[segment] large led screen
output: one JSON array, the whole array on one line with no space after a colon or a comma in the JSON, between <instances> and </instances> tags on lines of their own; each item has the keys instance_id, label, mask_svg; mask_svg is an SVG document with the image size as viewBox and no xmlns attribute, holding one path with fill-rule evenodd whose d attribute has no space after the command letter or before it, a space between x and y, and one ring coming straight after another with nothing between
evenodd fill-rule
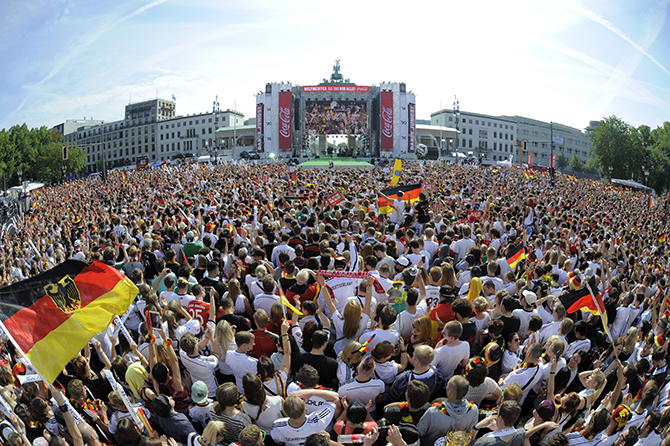
<instances>
[{"instance_id":1,"label":"large led screen","mask_svg":"<svg viewBox=\"0 0 670 446\"><path fill-rule=\"evenodd\" d=\"M307 101L305 111L305 127L308 135L326 135L339 134L346 135L359 135L367 133L367 110L365 101L343 100L345 101L327 100L321 101Z\"/></svg>"}]
</instances>

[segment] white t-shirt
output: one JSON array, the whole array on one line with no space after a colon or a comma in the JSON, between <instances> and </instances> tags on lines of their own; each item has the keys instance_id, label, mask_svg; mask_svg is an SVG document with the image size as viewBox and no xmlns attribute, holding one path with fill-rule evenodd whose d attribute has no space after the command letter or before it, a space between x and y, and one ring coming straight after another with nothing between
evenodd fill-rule
<instances>
[{"instance_id":1,"label":"white t-shirt","mask_svg":"<svg viewBox=\"0 0 670 446\"><path fill-rule=\"evenodd\" d=\"M339 359L338 361L337 378L340 386L349 382L353 381L355 374L355 370Z\"/></svg>"},{"instance_id":2,"label":"white t-shirt","mask_svg":"<svg viewBox=\"0 0 670 446\"><path fill-rule=\"evenodd\" d=\"M234 374L237 386L240 393L243 394L244 390L242 384L243 376L247 373L257 374L257 366L258 360L246 354L235 351L228 351L226 355L226 363L230 368Z\"/></svg>"},{"instance_id":3,"label":"white t-shirt","mask_svg":"<svg viewBox=\"0 0 670 446\"><path fill-rule=\"evenodd\" d=\"M435 356L431 364L442 371L445 381L448 381L453 375L456 368L463 359L468 359L470 355L470 350L469 343L460 341L462 342L456 346L449 346L445 344L441 347L435 349Z\"/></svg>"},{"instance_id":4,"label":"white t-shirt","mask_svg":"<svg viewBox=\"0 0 670 446\"><path fill-rule=\"evenodd\" d=\"M398 369L399 365L394 360L390 360L384 363L376 363L375 371L378 378L382 380L385 384L390 385L393 383L398 374Z\"/></svg>"},{"instance_id":5,"label":"white t-shirt","mask_svg":"<svg viewBox=\"0 0 670 446\"><path fill-rule=\"evenodd\" d=\"M428 313L426 301L424 300L416 306L416 311L413 315L406 310L402 311L398 316L395 323L392 326L393 329L399 332L403 339L410 335L413 329L413 324L416 319L421 316Z\"/></svg>"},{"instance_id":6,"label":"white t-shirt","mask_svg":"<svg viewBox=\"0 0 670 446\"><path fill-rule=\"evenodd\" d=\"M281 297L273 294L267 294L263 293L256 296L254 300L254 304L255 310L263 309L269 316L271 313L271 307L274 302L279 300Z\"/></svg>"},{"instance_id":7,"label":"white t-shirt","mask_svg":"<svg viewBox=\"0 0 670 446\"><path fill-rule=\"evenodd\" d=\"M528 328L528 324L532 316L538 315L537 310L528 311L521 309L515 309L511 314L518 316L520 320L520 324L519 333L520 334L524 333L525 334Z\"/></svg>"},{"instance_id":8,"label":"white t-shirt","mask_svg":"<svg viewBox=\"0 0 670 446\"><path fill-rule=\"evenodd\" d=\"M219 359L213 355L209 356L199 355L196 357L190 357L182 350L180 350L180 357L183 364L190 373L193 381L202 381L207 385L210 398L215 398L218 385L214 373L218 366Z\"/></svg>"},{"instance_id":9,"label":"white t-shirt","mask_svg":"<svg viewBox=\"0 0 670 446\"><path fill-rule=\"evenodd\" d=\"M175 293L176 292L170 291L162 291L160 295L161 298L165 298L167 304L174 300L181 304L180 300L180 296Z\"/></svg>"},{"instance_id":10,"label":"white t-shirt","mask_svg":"<svg viewBox=\"0 0 670 446\"><path fill-rule=\"evenodd\" d=\"M364 332L358 339L361 344L365 343L369 339L374 335L374 337L367 346L369 348L366 355L369 355L376 345L378 343L384 340L390 341L392 345L398 345L399 333L393 329L389 329L385 330L381 328L376 328L376 329L369 331Z\"/></svg>"},{"instance_id":11,"label":"white t-shirt","mask_svg":"<svg viewBox=\"0 0 670 446\"><path fill-rule=\"evenodd\" d=\"M440 299L440 287L436 285L425 285L426 292L426 296L425 301L430 308L434 307L439 303Z\"/></svg>"},{"instance_id":12,"label":"white t-shirt","mask_svg":"<svg viewBox=\"0 0 670 446\"><path fill-rule=\"evenodd\" d=\"M335 413L336 405L330 402L325 402L320 411L307 415L305 421L300 427L294 428L289 423L289 418L281 418L275 421L272 426L271 435L273 440L278 443L284 443L285 446L300 446L304 445L306 438L312 434L318 433L321 430L325 430L330 423Z\"/></svg>"},{"instance_id":13,"label":"white t-shirt","mask_svg":"<svg viewBox=\"0 0 670 446\"><path fill-rule=\"evenodd\" d=\"M259 414L260 408L259 406L253 405L245 401L242 402L242 407L245 413L250 416L252 420L258 427L266 432L266 433L271 434L272 427L275 421L276 420L282 417L282 398L279 396L271 396L269 394L265 410Z\"/></svg>"},{"instance_id":14,"label":"white t-shirt","mask_svg":"<svg viewBox=\"0 0 670 446\"><path fill-rule=\"evenodd\" d=\"M366 406L370 400L373 402L369 412L374 413L376 409L376 399L379 395L384 393L386 387L384 382L380 379L372 378L365 382L360 382L356 379L339 387L338 392L339 396L342 398L346 396L348 403L358 402Z\"/></svg>"}]
</instances>

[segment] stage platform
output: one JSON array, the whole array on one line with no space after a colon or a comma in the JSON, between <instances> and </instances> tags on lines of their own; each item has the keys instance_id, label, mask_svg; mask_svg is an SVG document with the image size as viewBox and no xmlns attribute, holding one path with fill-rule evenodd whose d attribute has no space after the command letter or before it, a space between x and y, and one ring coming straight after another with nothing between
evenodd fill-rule
<instances>
[{"instance_id":1,"label":"stage platform","mask_svg":"<svg viewBox=\"0 0 670 446\"><path fill-rule=\"evenodd\" d=\"M335 168L359 168L370 169L374 167L373 165L361 159L356 158L338 157L321 157L319 158L314 158L299 164L300 167L307 168L321 168L328 169L331 161L332 161Z\"/></svg>"}]
</instances>

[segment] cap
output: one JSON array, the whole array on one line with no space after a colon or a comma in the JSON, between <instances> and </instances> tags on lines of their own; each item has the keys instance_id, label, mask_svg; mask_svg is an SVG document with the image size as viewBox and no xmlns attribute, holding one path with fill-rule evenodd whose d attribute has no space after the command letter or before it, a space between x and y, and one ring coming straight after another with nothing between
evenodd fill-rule
<instances>
[{"instance_id":1,"label":"cap","mask_svg":"<svg viewBox=\"0 0 670 446\"><path fill-rule=\"evenodd\" d=\"M336 256L334 260L334 265L335 269L344 268L346 267L346 258L342 256Z\"/></svg>"},{"instance_id":2,"label":"cap","mask_svg":"<svg viewBox=\"0 0 670 446\"><path fill-rule=\"evenodd\" d=\"M414 265L412 265L408 270L409 275L413 277L415 277L417 276L419 272L417 267Z\"/></svg>"},{"instance_id":3,"label":"cap","mask_svg":"<svg viewBox=\"0 0 670 446\"><path fill-rule=\"evenodd\" d=\"M81 245L81 242L78 238L77 240L75 240L73 245L75 246L73 247L77 247Z\"/></svg>"},{"instance_id":4,"label":"cap","mask_svg":"<svg viewBox=\"0 0 670 446\"><path fill-rule=\"evenodd\" d=\"M537 296L534 292L526 290L525 290L521 293L528 304L529 305L534 305L537 301Z\"/></svg>"},{"instance_id":5,"label":"cap","mask_svg":"<svg viewBox=\"0 0 670 446\"><path fill-rule=\"evenodd\" d=\"M186 330L191 333L197 336L200 332L200 323L195 319L190 319L186 324Z\"/></svg>"},{"instance_id":6,"label":"cap","mask_svg":"<svg viewBox=\"0 0 670 446\"><path fill-rule=\"evenodd\" d=\"M569 274L568 272L568 277L567 281L570 287L574 290L580 289L579 288L581 284L581 279L578 273L573 270Z\"/></svg>"},{"instance_id":7,"label":"cap","mask_svg":"<svg viewBox=\"0 0 670 446\"><path fill-rule=\"evenodd\" d=\"M540 417L545 421L551 421L554 415L556 410L556 406L553 402L549 400L545 400L536 408L537 412Z\"/></svg>"},{"instance_id":8,"label":"cap","mask_svg":"<svg viewBox=\"0 0 670 446\"><path fill-rule=\"evenodd\" d=\"M499 345L495 342L491 342L485 347L484 358L488 364L496 364L503 357L503 353Z\"/></svg>"},{"instance_id":9,"label":"cap","mask_svg":"<svg viewBox=\"0 0 670 446\"><path fill-rule=\"evenodd\" d=\"M571 244L570 247L570 252L571 254L575 254L577 251L577 246L575 244Z\"/></svg>"},{"instance_id":10,"label":"cap","mask_svg":"<svg viewBox=\"0 0 670 446\"><path fill-rule=\"evenodd\" d=\"M192 241L194 238L194 233L192 231L188 231L186 234L186 237L187 241Z\"/></svg>"},{"instance_id":11,"label":"cap","mask_svg":"<svg viewBox=\"0 0 670 446\"><path fill-rule=\"evenodd\" d=\"M401 256L397 259L397 263L405 267L409 266L410 262L409 261L406 257L402 256Z\"/></svg>"},{"instance_id":12,"label":"cap","mask_svg":"<svg viewBox=\"0 0 670 446\"><path fill-rule=\"evenodd\" d=\"M622 260L620 262L619 260L618 266L622 267L626 267L626 262Z\"/></svg>"},{"instance_id":13,"label":"cap","mask_svg":"<svg viewBox=\"0 0 670 446\"><path fill-rule=\"evenodd\" d=\"M442 285L439 290L440 296L443 297L455 297L453 289L450 285Z\"/></svg>"},{"instance_id":14,"label":"cap","mask_svg":"<svg viewBox=\"0 0 670 446\"><path fill-rule=\"evenodd\" d=\"M165 418L169 418L172 408L170 402L167 396L163 395L158 395L152 402L152 407L156 415Z\"/></svg>"},{"instance_id":15,"label":"cap","mask_svg":"<svg viewBox=\"0 0 670 446\"><path fill-rule=\"evenodd\" d=\"M199 404L203 403L207 400L209 392L206 384L202 381L197 381L192 384L191 392L191 396L194 403Z\"/></svg>"}]
</instances>

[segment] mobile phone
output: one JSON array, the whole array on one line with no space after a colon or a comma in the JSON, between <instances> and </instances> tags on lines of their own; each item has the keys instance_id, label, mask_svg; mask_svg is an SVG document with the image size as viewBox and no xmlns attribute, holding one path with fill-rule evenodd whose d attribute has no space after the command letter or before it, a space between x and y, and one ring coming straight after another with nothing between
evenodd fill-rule
<instances>
[{"instance_id":1,"label":"mobile phone","mask_svg":"<svg viewBox=\"0 0 670 446\"><path fill-rule=\"evenodd\" d=\"M160 315L158 312L152 311L148 311L149 319L152 328L157 329L155 328L160 328L161 324L161 320Z\"/></svg>"}]
</instances>

